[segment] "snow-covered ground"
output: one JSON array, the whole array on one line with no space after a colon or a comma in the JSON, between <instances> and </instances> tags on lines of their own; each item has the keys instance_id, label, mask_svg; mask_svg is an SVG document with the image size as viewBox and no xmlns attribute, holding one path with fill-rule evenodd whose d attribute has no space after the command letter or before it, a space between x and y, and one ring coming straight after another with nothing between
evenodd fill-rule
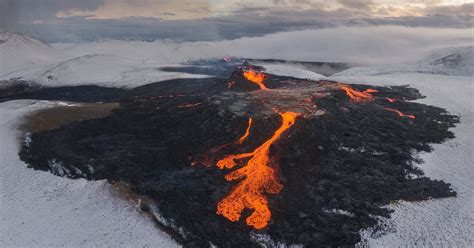
<instances>
[{"instance_id":1,"label":"snow-covered ground","mask_svg":"<svg viewBox=\"0 0 474 248\"><path fill-rule=\"evenodd\" d=\"M134 203L123 200L118 196L118 192L105 181L88 181L84 179L73 180L52 175L51 173L29 169L18 157L20 133L16 129L23 116L36 110L55 105L55 103L23 100L0 103L0 236L0 247L125 247L179 247L168 235L160 232L149 217L140 213Z\"/></svg>"}]
</instances>

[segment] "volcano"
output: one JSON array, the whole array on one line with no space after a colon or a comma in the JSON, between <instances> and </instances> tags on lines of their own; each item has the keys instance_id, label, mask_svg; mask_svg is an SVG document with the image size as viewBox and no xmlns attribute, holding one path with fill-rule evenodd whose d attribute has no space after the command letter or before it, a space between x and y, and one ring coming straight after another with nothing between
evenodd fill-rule
<instances>
[{"instance_id":1,"label":"volcano","mask_svg":"<svg viewBox=\"0 0 474 248\"><path fill-rule=\"evenodd\" d=\"M457 196L448 183L427 178L416 166L416 152L430 152L432 143L440 143L455 136L448 130L460 120L443 109L411 101L423 97L418 90L407 86L383 87L344 84L340 82L324 80L316 81L267 74L262 68L245 63L234 71L229 78L184 79L161 82L125 91L115 100L121 104L109 116L72 122L51 130L39 131L29 135L20 152L20 157L32 167L70 178L104 179L125 184L139 197L151 199L142 209L153 214L161 227L186 247L251 247L299 244L308 247L331 246L351 246L360 241L359 229L377 226L377 217L390 217L390 211L385 206L397 200L415 201Z\"/></svg>"}]
</instances>

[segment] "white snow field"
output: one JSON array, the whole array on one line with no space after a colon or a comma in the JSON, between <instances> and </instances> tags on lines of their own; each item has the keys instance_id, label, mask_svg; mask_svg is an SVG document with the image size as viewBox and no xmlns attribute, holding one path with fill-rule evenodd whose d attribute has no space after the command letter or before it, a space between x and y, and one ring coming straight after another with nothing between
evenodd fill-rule
<instances>
[{"instance_id":1,"label":"white snow field","mask_svg":"<svg viewBox=\"0 0 474 248\"><path fill-rule=\"evenodd\" d=\"M88 181L84 179L73 180L56 176L48 172L38 171L28 168L18 157L20 133L16 129L22 117L33 111L56 105L52 102L23 100L0 103L0 247L173 247L179 247L169 236L159 230L148 216L141 214L134 203L126 201L118 196L118 192L105 181Z\"/></svg>"}]
</instances>

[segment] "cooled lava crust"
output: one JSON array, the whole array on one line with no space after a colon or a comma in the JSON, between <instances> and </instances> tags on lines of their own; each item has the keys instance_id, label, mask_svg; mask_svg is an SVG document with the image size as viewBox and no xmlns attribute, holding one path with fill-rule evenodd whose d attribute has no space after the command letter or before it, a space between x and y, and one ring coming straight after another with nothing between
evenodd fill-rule
<instances>
[{"instance_id":1,"label":"cooled lava crust","mask_svg":"<svg viewBox=\"0 0 474 248\"><path fill-rule=\"evenodd\" d=\"M171 80L136 88L121 95L120 102L121 107L105 118L81 121L66 125L54 130L35 133L23 145L19 156L32 167L71 178L104 179L128 183L136 194L150 197L156 204L156 212L161 213L163 227L179 242L187 247L207 247L211 244L221 247L257 247L261 244L272 246L279 244L301 244L307 247L338 246L352 246L361 240L359 230L376 226L378 217L390 217L390 211L385 206L399 200L414 201L457 196L448 183L427 178L415 165L421 162L416 152L432 152L430 144L440 143L455 136L449 130L459 119L440 108L411 101L423 97L417 90L408 86L380 87L361 85L346 85L360 93L370 89L373 99L369 102L355 102L340 88L342 84L332 81L313 81L265 74L265 84L270 90L263 90L243 77L243 69L239 68L227 79L220 78ZM230 154L251 152L270 138L283 122L277 112L294 111L300 113L293 126L285 131L269 148L270 165L282 187L276 194L265 194L272 216L265 227L257 229L245 224L245 218L252 213L248 208L243 211L240 220L232 222L216 212L218 203L241 181L226 181L224 176L233 171L217 168L217 161ZM249 117L253 120L248 136L240 145L238 141L249 127ZM407 115L401 117L395 110Z\"/></svg>"}]
</instances>

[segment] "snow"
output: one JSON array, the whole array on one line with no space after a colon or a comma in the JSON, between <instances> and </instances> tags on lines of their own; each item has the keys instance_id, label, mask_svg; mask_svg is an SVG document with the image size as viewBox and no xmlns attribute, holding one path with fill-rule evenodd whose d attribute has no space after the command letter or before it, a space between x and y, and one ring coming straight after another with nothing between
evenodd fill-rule
<instances>
[{"instance_id":1,"label":"snow","mask_svg":"<svg viewBox=\"0 0 474 248\"><path fill-rule=\"evenodd\" d=\"M451 130L455 133L456 138L441 144L433 145L434 152L419 154L425 163L418 165L429 178L441 180L452 184L453 189L458 193L458 197L417 202L402 202L389 207L395 210L390 221L393 225L395 232L390 232L386 235L375 235L369 230L362 230L365 243L372 247L474 247L474 193L474 168L473 164L474 142L474 85L472 76L456 76L422 73L417 73L410 70L403 72L397 68L390 73L390 68L383 68L383 73L373 73L381 68L366 67L345 71L329 78L348 83L355 83L381 85L409 85L418 89L428 98L418 100L418 102L445 108L451 113L460 116L461 123ZM445 68L442 74L449 74L451 68Z\"/></svg>"},{"instance_id":2,"label":"snow","mask_svg":"<svg viewBox=\"0 0 474 248\"><path fill-rule=\"evenodd\" d=\"M52 102L23 100L0 103L0 224L0 243L2 247L57 247L62 246L75 247L179 247L168 235L158 230L149 217L139 211L135 203L124 200L118 196L118 192L105 181L88 181L84 179L73 180L52 175L51 173L29 169L18 157L18 140L20 134L16 129L22 117L36 110L56 105Z\"/></svg>"}]
</instances>

